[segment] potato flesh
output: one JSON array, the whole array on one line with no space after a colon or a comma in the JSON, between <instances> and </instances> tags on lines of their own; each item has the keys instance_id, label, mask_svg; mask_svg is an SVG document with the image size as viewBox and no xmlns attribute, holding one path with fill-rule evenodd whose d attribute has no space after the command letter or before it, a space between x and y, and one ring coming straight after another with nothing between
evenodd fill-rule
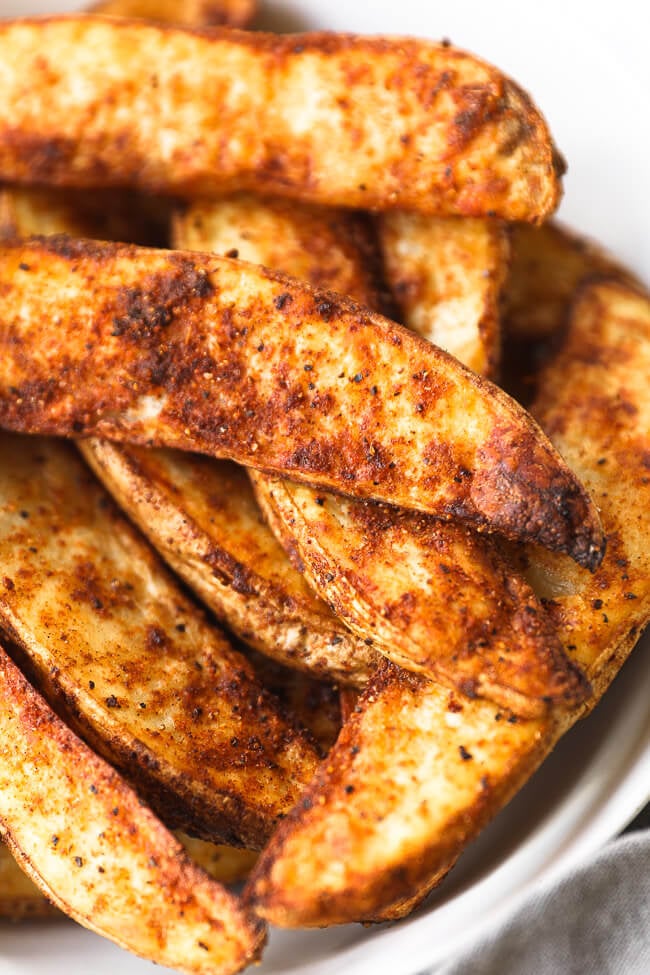
<instances>
[{"instance_id":1,"label":"potato flesh","mask_svg":"<svg viewBox=\"0 0 650 975\"><path fill-rule=\"evenodd\" d=\"M12 22L0 26L0 178L6 181L76 185L126 185L190 197L246 189L297 197L316 203L372 209L399 208L477 217L492 212L504 218L538 221L553 211L559 202L562 164L543 119L526 94L494 68L449 46L408 39L327 34L269 35L219 30L204 33L86 16Z\"/></svg>"}]
</instances>

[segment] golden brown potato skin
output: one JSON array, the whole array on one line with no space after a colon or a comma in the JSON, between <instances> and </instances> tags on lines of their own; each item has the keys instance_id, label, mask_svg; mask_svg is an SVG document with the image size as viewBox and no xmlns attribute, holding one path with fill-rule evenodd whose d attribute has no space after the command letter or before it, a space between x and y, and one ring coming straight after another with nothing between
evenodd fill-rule
<instances>
[{"instance_id":1,"label":"golden brown potato skin","mask_svg":"<svg viewBox=\"0 0 650 975\"><path fill-rule=\"evenodd\" d=\"M490 378L497 377L501 351L500 308L501 290L507 275L510 249L507 231L502 222L486 219L439 218L420 214L394 211L378 216L377 226L387 280L395 297L399 321L456 357L473 371Z\"/></svg>"},{"instance_id":2,"label":"golden brown potato skin","mask_svg":"<svg viewBox=\"0 0 650 975\"><path fill-rule=\"evenodd\" d=\"M411 507L570 553L578 562L593 568L602 560L604 541L595 506L537 426L507 395L416 335L336 294L314 292L304 284L271 271L216 256L162 251L56 237L0 246L0 424L14 430L74 436L88 435L208 453L348 493Z\"/></svg>"},{"instance_id":3,"label":"golden brown potato skin","mask_svg":"<svg viewBox=\"0 0 650 975\"><path fill-rule=\"evenodd\" d=\"M248 27L253 20L257 9L257 0L102 0L89 8L91 13L115 17L134 18L163 23L193 27L205 27L224 26L238 28Z\"/></svg>"},{"instance_id":4,"label":"golden brown potato skin","mask_svg":"<svg viewBox=\"0 0 650 975\"><path fill-rule=\"evenodd\" d=\"M244 909L238 900L193 864L177 840L167 831L124 780L75 736L50 709L0 647L0 833L23 868L55 905L85 926L142 956L193 975L227 975L238 971L258 956L265 939L263 925Z\"/></svg>"},{"instance_id":5,"label":"golden brown potato skin","mask_svg":"<svg viewBox=\"0 0 650 975\"><path fill-rule=\"evenodd\" d=\"M87 741L132 780L169 823L215 841L259 848L297 799L318 764L318 751L256 679L249 663L186 597L148 546L118 511L67 443L1 434L0 445L0 627L21 649L21 658L45 694Z\"/></svg>"},{"instance_id":6,"label":"golden brown potato skin","mask_svg":"<svg viewBox=\"0 0 650 975\"><path fill-rule=\"evenodd\" d=\"M539 221L556 209L563 166L544 121L526 94L496 69L450 46L417 40L321 33L286 36L217 30L203 32L85 16L0 24L0 59L3 64L0 109L0 179L75 186L118 185L194 197L247 188L316 202L365 209L403 208L433 213Z\"/></svg>"},{"instance_id":7,"label":"golden brown potato skin","mask_svg":"<svg viewBox=\"0 0 650 975\"><path fill-rule=\"evenodd\" d=\"M573 310L567 346L542 376L535 411L553 439L581 475L601 507L610 547L601 567L592 576L562 558L527 549L530 579L545 598L570 656L585 669L596 696L571 712L511 724L506 713L485 701L462 701L442 688L388 667L368 686L334 748L297 807L281 825L252 875L247 894L263 916L282 926L317 925L383 917L386 905L420 890L441 875L547 755L561 734L599 700L650 618L650 487L646 459L650 450L650 400L646 378L650 367L650 298L616 282L588 287Z\"/></svg>"}]
</instances>

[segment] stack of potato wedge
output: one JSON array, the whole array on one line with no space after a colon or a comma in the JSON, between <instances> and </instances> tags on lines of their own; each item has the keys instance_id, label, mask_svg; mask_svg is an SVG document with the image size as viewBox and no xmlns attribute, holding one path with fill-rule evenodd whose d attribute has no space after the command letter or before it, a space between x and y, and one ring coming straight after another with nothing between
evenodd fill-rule
<instances>
[{"instance_id":1,"label":"stack of potato wedge","mask_svg":"<svg viewBox=\"0 0 650 975\"><path fill-rule=\"evenodd\" d=\"M413 910L444 877L468 844L527 780L565 732L599 701L650 617L650 392L650 297L633 275L600 249L550 219L559 202L564 163L532 99L499 70L443 42L330 34L276 35L243 32L255 13L250 0L152 4L142 0L108 0L86 15L0 22L0 840L0 917L43 916L57 909L144 958L190 973L236 973L261 956L268 922L289 928L399 919Z\"/></svg>"}]
</instances>

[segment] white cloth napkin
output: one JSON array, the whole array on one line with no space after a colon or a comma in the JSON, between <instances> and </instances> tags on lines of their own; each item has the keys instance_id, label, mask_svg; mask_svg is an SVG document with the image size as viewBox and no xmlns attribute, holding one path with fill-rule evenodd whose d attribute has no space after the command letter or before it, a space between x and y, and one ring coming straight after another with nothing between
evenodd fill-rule
<instances>
[{"instance_id":1,"label":"white cloth napkin","mask_svg":"<svg viewBox=\"0 0 650 975\"><path fill-rule=\"evenodd\" d=\"M429 970L425 975L650 975L650 828L628 834L608 844L595 859L535 892L490 935L477 941L446 962Z\"/></svg>"}]
</instances>

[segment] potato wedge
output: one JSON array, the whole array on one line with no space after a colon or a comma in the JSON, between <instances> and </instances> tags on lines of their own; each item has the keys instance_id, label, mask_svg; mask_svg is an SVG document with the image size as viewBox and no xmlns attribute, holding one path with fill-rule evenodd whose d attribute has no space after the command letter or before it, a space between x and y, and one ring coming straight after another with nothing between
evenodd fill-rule
<instances>
[{"instance_id":1,"label":"potato wedge","mask_svg":"<svg viewBox=\"0 0 650 975\"><path fill-rule=\"evenodd\" d=\"M185 596L144 541L124 519L69 445L56 442L1 434L0 449L0 628L21 650L21 659L46 695L89 744L132 779L168 823L213 841L260 848L280 818L294 804L319 762L317 750L255 678L251 666Z\"/></svg>"},{"instance_id":2,"label":"potato wedge","mask_svg":"<svg viewBox=\"0 0 650 975\"><path fill-rule=\"evenodd\" d=\"M540 594L548 597L565 646L593 683L597 696L568 714L512 723L506 714L485 701L462 701L440 687L388 667L368 686L330 755L294 811L284 820L251 876L247 893L259 914L283 926L341 923L362 918L381 919L387 907L435 882L547 755L560 735L604 693L650 616L650 486L644 462L650 448L650 398L645 377L650 366L650 298L616 283L588 287L573 311L567 346L542 377L536 413L598 499L610 544L602 567L592 576L567 562L530 549L527 554Z\"/></svg>"},{"instance_id":3,"label":"potato wedge","mask_svg":"<svg viewBox=\"0 0 650 975\"><path fill-rule=\"evenodd\" d=\"M597 243L579 235L560 223L550 222L536 229L520 224L512 226L512 261L503 296L503 323L505 335L502 377L502 386L521 403L529 405L536 395L535 386L543 367L556 352L567 325L571 303L580 284L597 275L611 277L633 286L639 286L638 280Z\"/></svg>"},{"instance_id":4,"label":"potato wedge","mask_svg":"<svg viewBox=\"0 0 650 975\"><path fill-rule=\"evenodd\" d=\"M309 487L253 473L258 499L271 527L300 560L306 578L326 597L337 615L360 637L369 637L380 651L402 667L439 680L464 695L486 697L524 717L541 716L550 706L573 707L590 693L582 672L571 665L564 654L556 630L532 590L491 540L458 526L383 505L355 502L332 494L320 496Z\"/></svg>"},{"instance_id":5,"label":"potato wedge","mask_svg":"<svg viewBox=\"0 0 650 975\"><path fill-rule=\"evenodd\" d=\"M508 271L509 241L505 226L497 221L486 219L437 218L414 213L394 211L380 215L377 222L387 280L396 299L399 321L457 358L475 372L490 378L497 376L501 349L499 314L500 292Z\"/></svg>"},{"instance_id":6,"label":"potato wedge","mask_svg":"<svg viewBox=\"0 0 650 975\"><path fill-rule=\"evenodd\" d=\"M77 242L65 237L5 243L0 247L0 425L13 430L79 436L84 434L209 453L341 491L419 509L566 552L591 569L602 560L604 541L595 507L569 469L528 415L502 392L423 339L340 296L312 291L306 285L268 270L214 256L149 250L108 243Z\"/></svg>"},{"instance_id":7,"label":"potato wedge","mask_svg":"<svg viewBox=\"0 0 650 975\"><path fill-rule=\"evenodd\" d=\"M365 215L327 207L311 206L280 197L261 196L251 193L236 193L209 200L199 200L176 212L172 220L172 245L181 250L209 252L265 266L305 281L314 289L335 291L389 317L394 317L394 298L383 280L383 265L373 224ZM25 227L23 236L41 232L31 220ZM61 224L58 231L68 232Z\"/></svg>"},{"instance_id":8,"label":"potato wedge","mask_svg":"<svg viewBox=\"0 0 650 975\"><path fill-rule=\"evenodd\" d=\"M9 181L84 186L119 185L192 197L248 188L335 206L416 209L429 213L482 216L491 213L504 218L539 221L557 208L563 165L542 117L528 96L495 68L448 45L416 40L320 33L294 35L248 34L216 29L206 33L85 16L0 24L0 178Z\"/></svg>"},{"instance_id":9,"label":"potato wedge","mask_svg":"<svg viewBox=\"0 0 650 975\"><path fill-rule=\"evenodd\" d=\"M549 702L572 705L587 691L579 674L568 667L554 630L531 591L487 540L459 528L382 506L368 505L264 474L253 475L259 502L271 527L299 569L353 631L372 642L396 663L438 678L468 694L486 696L527 717L542 714ZM318 277L322 263L310 240L326 244L327 228L314 226L311 212L241 195L192 206L186 214L174 221L174 244L224 254L235 250L242 258L307 278ZM360 268L361 256L338 243L343 227L332 225L326 268L332 286L370 304L375 298ZM471 282L479 296L485 293L483 270L496 267L497 259L478 247L480 261ZM479 226L468 237L484 236L481 221L466 221ZM477 328L482 313L469 301Z\"/></svg>"},{"instance_id":10,"label":"potato wedge","mask_svg":"<svg viewBox=\"0 0 650 975\"><path fill-rule=\"evenodd\" d=\"M19 866L7 847L0 842L0 920L19 921L23 920L49 917L58 915L58 911L36 886Z\"/></svg>"},{"instance_id":11,"label":"potato wedge","mask_svg":"<svg viewBox=\"0 0 650 975\"><path fill-rule=\"evenodd\" d=\"M257 0L102 0L89 8L92 13L115 17L134 18L157 22L196 27L225 26L243 29L251 24L257 10Z\"/></svg>"},{"instance_id":12,"label":"potato wedge","mask_svg":"<svg viewBox=\"0 0 650 975\"><path fill-rule=\"evenodd\" d=\"M233 895L193 864L181 846L112 767L97 756L52 712L0 647L0 834L25 870L55 905L85 926L150 960L198 975L235 973L258 956L264 943L263 924L249 914Z\"/></svg>"}]
</instances>

